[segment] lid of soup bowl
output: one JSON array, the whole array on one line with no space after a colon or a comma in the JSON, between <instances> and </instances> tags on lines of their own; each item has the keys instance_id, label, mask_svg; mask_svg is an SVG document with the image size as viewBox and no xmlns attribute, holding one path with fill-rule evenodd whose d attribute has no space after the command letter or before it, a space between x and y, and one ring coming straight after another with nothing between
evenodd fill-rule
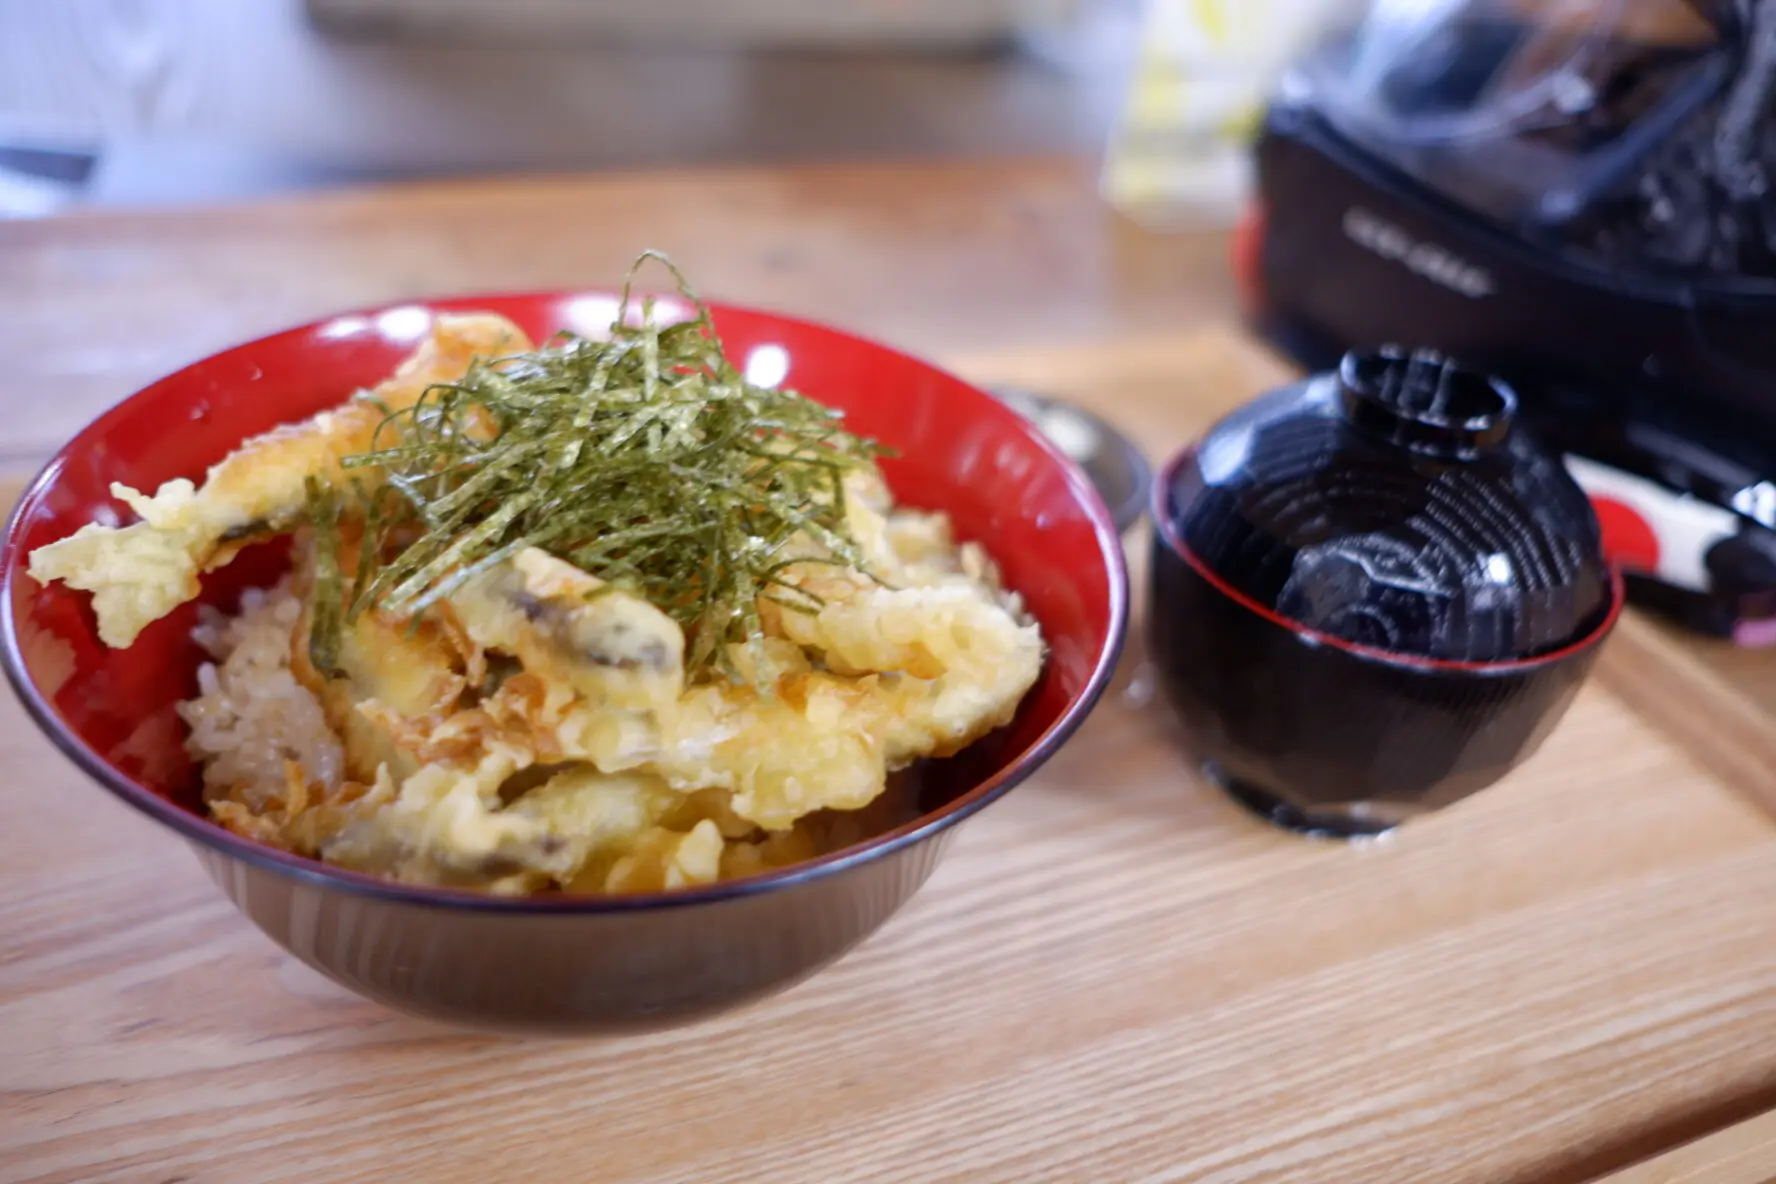
<instances>
[{"instance_id":1,"label":"lid of soup bowl","mask_svg":"<svg viewBox=\"0 0 1776 1184\"><path fill-rule=\"evenodd\" d=\"M1166 535L1191 561L1246 600L1307 630L1371 649L1463 663L1521 660L1549 653L1585 637L1608 617L1615 593L1590 502L1556 455L1541 448L1515 420L1517 397L1500 379L1461 367L1436 352L1389 349L1347 355L1335 371L1266 393L1225 417L1172 469L1162 508L1170 517Z\"/></svg>"}]
</instances>

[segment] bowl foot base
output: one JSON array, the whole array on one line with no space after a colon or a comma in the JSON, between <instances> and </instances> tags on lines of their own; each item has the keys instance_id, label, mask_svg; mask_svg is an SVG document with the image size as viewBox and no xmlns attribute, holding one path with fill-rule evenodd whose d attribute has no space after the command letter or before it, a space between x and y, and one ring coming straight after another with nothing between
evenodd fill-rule
<instances>
[{"instance_id":1,"label":"bowl foot base","mask_svg":"<svg viewBox=\"0 0 1776 1184\"><path fill-rule=\"evenodd\" d=\"M1311 809L1302 808L1250 782L1224 775L1215 765L1205 765L1205 773L1236 802L1269 824L1306 837L1346 840L1374 839L1389 834L1398 827L1402 819L1391 811L1379 810L1362 803Z\"/></svg>"}]
</instances>

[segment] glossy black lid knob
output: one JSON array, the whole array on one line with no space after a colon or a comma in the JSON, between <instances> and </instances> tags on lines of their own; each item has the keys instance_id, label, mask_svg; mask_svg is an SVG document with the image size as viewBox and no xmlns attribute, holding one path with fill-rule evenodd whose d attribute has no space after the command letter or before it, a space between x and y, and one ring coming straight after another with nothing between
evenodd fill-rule
<instances>
[{"instance_id":1,"label":"glossy black lid knob","mask_svg":"<svg viewBox=\"0 0 1776 1184\"><path fill-rule=\"evenodd\" d=\"M1336 378L1340 408L1354 427L1420 454L1454 460L1472 458L1501 444L1509 433L1516 408L1516 396L1502 380L1465 369L1435 351L1388 347L1373 353L1349 353L1342 359Z\"/></svg>"}]
</instances>

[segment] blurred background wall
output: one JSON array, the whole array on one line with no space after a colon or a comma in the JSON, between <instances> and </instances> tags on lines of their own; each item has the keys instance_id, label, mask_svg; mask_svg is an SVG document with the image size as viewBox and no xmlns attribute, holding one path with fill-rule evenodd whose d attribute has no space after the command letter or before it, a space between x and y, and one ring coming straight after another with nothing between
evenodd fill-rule
<instances>
[{"instance_id":1,"label":"blurred background wall","mask_svg":"<svg viewBox=\"0 0 1776 1184\"><path fill-rule=\"evenodd\" d=\"M81 203L97 205L203 202L377 179L719 163L1101 151L1122 97L1140 0L64 0L0 0L0 214L38 217Z\"/></svg>"}]
</instances>

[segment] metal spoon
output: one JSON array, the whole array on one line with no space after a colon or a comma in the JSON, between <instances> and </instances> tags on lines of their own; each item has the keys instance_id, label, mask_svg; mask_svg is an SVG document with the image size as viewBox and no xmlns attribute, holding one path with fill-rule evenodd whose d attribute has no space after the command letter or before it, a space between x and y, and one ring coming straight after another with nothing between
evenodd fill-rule
<instances>
[{"instance_id":1,"label":"metal spoon","mask_svg":"<svg viewBox=\"0 0 1776 1184\"><path fill-rule=\"evenodd\" d=\"M1126 533L1145 513L1153 472L1146 458L1130 439L1093 413L1064 401L1015 387L991 387L988 391L1034 424L1038 429L1086 471L1111 511L1118 530Z\"/></svg>"}]
</instances>

